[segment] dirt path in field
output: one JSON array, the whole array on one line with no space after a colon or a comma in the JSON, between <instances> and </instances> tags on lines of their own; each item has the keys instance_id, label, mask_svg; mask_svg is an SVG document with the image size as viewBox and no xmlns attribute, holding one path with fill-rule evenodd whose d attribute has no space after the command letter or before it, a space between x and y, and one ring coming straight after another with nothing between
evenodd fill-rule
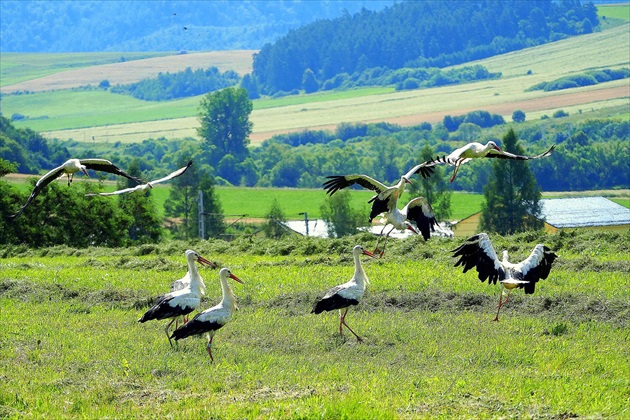
<instances>
[{"instance_id":1,"label":"dirt path in field","mask_svg":"<svg viewBox=\"0 0 630 420\"><path fill-rule=\"evenodd\" d=\"M435 123L441 122L446 115L462 115L475 110L485 110L493 114L504 115L511 115L514 110L520 110L526 113L538 111L552 110L564 107L573 106L584 104L587 109L589 103L627 97L630 105L630 83L629 85L611 88L607 88L585 92L563 93L553 92L547 97L512 102L493 105L480 104L479 107L454 109L447 111L428 113L422 113L386 119L359 121L364 123L387 122L399 125L403 127L417 125L423 122ZM268 139L277 134L302 131L306 129L335 131L336 125L322 125L303 128L251 133L250 137L251 143L257 143Z\"/></svg>"}]
</instances>

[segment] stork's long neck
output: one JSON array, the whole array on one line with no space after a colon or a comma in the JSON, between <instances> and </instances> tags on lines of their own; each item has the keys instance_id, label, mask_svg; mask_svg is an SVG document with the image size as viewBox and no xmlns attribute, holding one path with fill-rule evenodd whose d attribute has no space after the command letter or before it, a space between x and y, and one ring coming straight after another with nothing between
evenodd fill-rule
<instances>
[{"instance_id":1,"label":"stork's long neck","mask_svg":"<svg viewBox=\"0 0 630 420\"><path fill-rule=\"evenodd\" d=\"M226 308L231 312L237 309L236 302L236 297L233 292L228 283L228 279L225 277L221 277L222 297L221 305Z\"/></svg>"},{"instance_id":2,"label":"stork's long neck","mask_svg":"<svg viewBox=\"0 0 630 420\"><path fill-rule=\"evenodd\" d=\"M400 198L404 192L407 181L405 181L407 180L403 177L402 176L397 186L397 193L398 193L396 198Z\"/></svg>"},{"instance_id":3,"label":"stork's long neck","mask_svg":"<svg viewBox=\"0 0 630 420\"><path fill-rule=\"evenodd\" d=\"M508 257L508 251L504 249L502 257L502 262L504 265L509 264Z\"/></svg>"},{"instance_id":4,"label":"stork's long neck","mask_svg":"<svg viewBox=\"0 0 630 420\"><path fill-rule=\"evenodd\" d=\"M190 277L190 287L192 292L199 294L205 294L205 284L204 284L194 260L192 261L188 261L188 273Z\"/></svg>"},{"instance_id":5,"label":"stork's long neck","mask_svg":"<svg viewBox=\"0 0 630 420\"><path fill-rule=\"evenodd\" d=\"M369 280L362 266L360 258L361 253L354 253L354 264L355 266L354 277L358 285L365 287L369 284Z\"/></svg>"}]
</instances>

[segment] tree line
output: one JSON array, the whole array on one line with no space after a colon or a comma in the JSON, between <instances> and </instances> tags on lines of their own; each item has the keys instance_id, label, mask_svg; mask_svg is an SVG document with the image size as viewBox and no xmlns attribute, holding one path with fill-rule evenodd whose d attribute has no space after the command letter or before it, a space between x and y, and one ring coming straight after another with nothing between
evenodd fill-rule
<instances>
[{"instance_id":1,"label":"tree line","mask_svg":"<svg viewBox=\"0 0 630 420\"><path fill-rule=\"evenodd\" d=\"M405 172L419 161L422 149L428 145L435 156L449 153L464 142L498 140L507 130L507 123L484 128L479 125L497 118L485 111L475 111L463 116L446 116L441 124L424 123L407 128L387 123L363 124L341 124L333 131L306 131L275 136L255 148L243 143L233 146L229 144L203 144L197 139L149 139L139 143L109 145L105 157L126 167L135 159L148 180L160 177L178 168L181 161L194 157L218 185L319 188L325 176L332 174L366 173L386 182L394 182ZM626 161L630 123L620 120L596 119L573 123L560 118L549 118L514 126L526 152L534 155L554 144L558 145L552 158L533 161L529 165L544 191L565 191L593 189L627 188L629 169ZM0 116L0 158L17 164L17 171L24 173L42 172L59 165L71 157L104 156L93 144L68 141L48 141L32 130L14 128L8 119ZM472 162L460 169L460 174L451 187L456 190L482 192L489 175L489 166L479 162ZM465 121L455 128L451 121Z\"/></svg>"},{"instance_id":2,"label":"tree line","mask_svg":"<svg viewBox=\"0 0 630 420\"><path fill-rule=\"evenodd\" d=\"M228 70L222 73L217 67L211 67L207 69L197 69L193 71L189 66L183 71L172 73L168 72L164 73L159 73L157 77L144 79L135 83L124 85L117 85L110 88L111 93L124 94L129 95L141 100L152 101L163 101L193 96L197 96L239 84L241 79L239 75L232 70Z\"/></svg>"},{"instance_id":3,"label":"tree line","mask_svg":"<svg viewBox=\"0 0 630 420\"><path fill-rule=\"evenodd\" d=\"M320 20L293 30L273 43L266 44L254 57L253 74L262 93L270 95L304 88L304 80L314 79L321 86L332 86L340 82L334 79L343 74L362 74L368 69L387 69L444 67L487 57L581 34L590 33L599 23L595 6L591 3L582 4L578 1L557 1L543 0L534 2L489 0L476 2L454 1L409 1L397 3L380 11L363 10L353 15L348 13L336 19Z\"/></svg>"}]
</instances>

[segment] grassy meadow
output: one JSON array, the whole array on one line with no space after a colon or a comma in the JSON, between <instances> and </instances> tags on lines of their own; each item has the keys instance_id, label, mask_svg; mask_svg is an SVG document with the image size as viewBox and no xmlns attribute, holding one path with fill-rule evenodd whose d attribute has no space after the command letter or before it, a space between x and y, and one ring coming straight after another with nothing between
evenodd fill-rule
<instances>
[{"instance_id":1,"label":"grassy meadow","mask_svg":"<svg viewBox=\"0 0 630 420\"><path fill-rule=\"evenodd\" d=\"M362 258L371 283L363 302L350 310L346 321L365 341L359 344L350 334L339 337L337 313L309 314L313 304L330 287L348 280L352 274L351 248L356 242L372 248L376 238L367 234L336 240L294 237L278 241L261 239L225 241L175 242L122 249L56 247L30 250L17 247L0 249L0 314L3 326L0 336L0 417L96 418L177 418L471 418L624 418L629 415L630 363L625 350L630 346L630 235L580 231L551 236L531 234L492 239L498 251L507 247L513 260L525 259L536 242L544 242L560 255L547 279L540 282L533 296L514 291L497 324L493 321L499 288L478 281L475 273L454 269L450 251L462 241L442 238L392 240L383 259ZM190 248L228 268L245 281L245 285L231 283L240 304L233 321L215 334L213 349L215 364L211 364L202 338L189 338L170 349L160 320L141 324L136 322L157 296L186 271L183 250ZM203 310L221 299L216 270L201 269L208 290L202 306Z\"/></svg>"}]
</instances>

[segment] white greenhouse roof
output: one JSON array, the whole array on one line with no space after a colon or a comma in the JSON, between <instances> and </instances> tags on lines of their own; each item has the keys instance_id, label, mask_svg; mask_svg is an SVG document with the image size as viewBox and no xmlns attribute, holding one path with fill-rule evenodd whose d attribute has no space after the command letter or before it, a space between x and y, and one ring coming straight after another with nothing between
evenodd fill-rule
<instances>
[{"instance_id":1,"label":"white greenhouse roof","mask_svg":"<svg viewBox=\"0 0 630 420\"><path fill-rule=\"evenodd\" d=\"M558 228L575 227L608 226L630 224L630 209L609 200L603 197L584 197L582 198L546 199L540 199L541 207L541 218L551 225Z\"/></svg>"}]
</instances>

